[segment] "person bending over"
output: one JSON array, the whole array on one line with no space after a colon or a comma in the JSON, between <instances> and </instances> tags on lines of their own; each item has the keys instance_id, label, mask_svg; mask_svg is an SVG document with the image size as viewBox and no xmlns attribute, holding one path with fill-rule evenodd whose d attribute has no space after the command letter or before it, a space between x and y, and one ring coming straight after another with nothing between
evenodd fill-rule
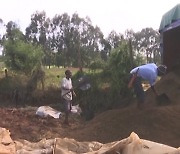
<instances>
[{"instance_id":1,"label":"person bending over","mask_svg":"<svg viewBox=\"0 0 180 154\"><path fill-rule=\"evenodd\" d=\"M128 86L129 88L133 87L134 89L134 91L138 100L138 102L137 107L141 109L145 100L145 96L144 91L142 85L142 79L148 81L150 85L152 90L156 97L158 96L158 95L154 87L155 83L156 80L158 76L162 76L166 74L167 67L165 65L161 65L157 66L157 65L153 63L149 63L149 64L142 65L135 68L130 71L131 77Z\"/></svg>"}]
</instances>

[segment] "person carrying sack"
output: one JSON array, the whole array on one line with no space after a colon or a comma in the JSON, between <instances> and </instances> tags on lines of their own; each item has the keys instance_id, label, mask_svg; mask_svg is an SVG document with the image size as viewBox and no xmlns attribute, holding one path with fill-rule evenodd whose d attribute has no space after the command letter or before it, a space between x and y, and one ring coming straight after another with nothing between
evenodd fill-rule
<instances>
[{"instance_id":1,"label":"person carrying sack","mask_svg":"<svg viewBox=\"0 0 180 154\"><path fill-rule=\"evenodd\" d=\"M166 74L167 67L164 65L157 66L157 65L153 63L149 63L149 64L142 65L135 68L130 71L131 76L130 80L128 84L128 88L134 87L134 91L138 100L137 107L140 109L142 109L145 99L145 96L144 91L142 85L142 79L148 81L150 84L152 90L156 97L158 97L158 95L154 87L155 83L156 80L158 76L162 76Z\"/></svg>"}]
</instances>

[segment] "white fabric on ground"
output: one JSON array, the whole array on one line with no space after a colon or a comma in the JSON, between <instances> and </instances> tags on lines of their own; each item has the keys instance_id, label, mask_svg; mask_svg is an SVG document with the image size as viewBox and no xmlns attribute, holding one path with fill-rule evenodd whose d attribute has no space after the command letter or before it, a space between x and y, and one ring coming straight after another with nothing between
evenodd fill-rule
<instances>
[{"instance_id":1,"label":"white fabric on ground","mask_svg":"<svg viewBox=\"0 0 180 154\"><path fill-rule=\"evenodd\" d=\"M57 119L58 118L60 118L61 112L54 109L48 106L42 106L38 108L36 112L36 114L42 117L45 117L50 116Z\"/></svg>"}]
</instances>

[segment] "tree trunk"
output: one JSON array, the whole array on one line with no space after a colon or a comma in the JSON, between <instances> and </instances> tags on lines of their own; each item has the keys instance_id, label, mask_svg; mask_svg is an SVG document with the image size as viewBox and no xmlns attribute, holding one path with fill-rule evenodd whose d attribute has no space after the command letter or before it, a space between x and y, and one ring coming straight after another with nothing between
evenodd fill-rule
<instances>
[{"instance_id":1,"label":"tree trunk","mask_svg":"<svg viewBox=\"0 0 180 154\"><path fill-rule=\"evenodd\" d=\"M133 57L132 44L131 39L129 39L129 47L130 57L130 61L131 65L130 63L132 69L134 66Z\"/></svg>"},{"instance_id":2,"label":"tree trunk","mask_svg":"<svg viewBox=\"0 0 180 154\"><path fill-rule=\"evenodd\" d=\"M80 50L80 44L78 47L78 61L79 71L82 72L83 72L82 63L81 55Z\"/></svg>"}]
</instances>

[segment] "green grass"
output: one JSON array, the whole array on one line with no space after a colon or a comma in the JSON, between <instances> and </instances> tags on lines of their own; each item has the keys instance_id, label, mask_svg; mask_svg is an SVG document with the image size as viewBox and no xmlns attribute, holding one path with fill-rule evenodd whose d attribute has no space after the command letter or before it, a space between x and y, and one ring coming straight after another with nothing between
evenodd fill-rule
<instances>
[{"instance_id":1,"label":"green grass","mask_svg":"<svg viewBox=\"0 0 180 154\"><path fill-rule=\"evenodd\" d=\"M54 67L50 69L45 68L45 87L59 87L59 85L63 77L65 77L65 70L67 70L67 68L62 68ZM72 71L72 75L73 75L80 69L76 68L68 68ZM58 76L60 77L57 77Z\"/></svg>"},{"instance_id":2,"label":"green grass","mask_svg":"<svg viewBox=\"0 0 180 154\"><path fill-rule=\"evenodd\" d=\"M65 70L67 70L67 68L65 68L51 67L50 69L46 68L44 68L45 74L44 86L44 90L42 90L42 87L41 82L38 82L37 89L31 92L28 96L29 99L25 99L26 95L27 85L29 82L30 77L28 77L24 74L20 73L16 73L9 70L8 72L8 76L9 77L5 78L5 73L1 70L0 77L0 93L1 93L0 97L2 97L6 96L6 100L12 102L12 96L13 92L16 87L19 89L20 97L20 102L27 104L36 105L38 106L50 103L51 104L56 103L61 101L60 94L60 84L62 80L63 77L65 77ZM77 97L75 98L76 103L91 104L86 106L88 106L88 108L93 108L94 111L101 107L102 109L102 104L108 104L104 102L106 101L110 101L106 98L110 95L104 96L104 91L107 91L108 87L107 83L102 85L103 81L104 81L101 76L97 73L99 70L97 72L93 72L89 71L89 69L83 69L83 70L90 78L91 88L87 91L82 91L78 89L75 90L76 94L77 92ZM80 76L81 78L81 74L77 73L79 70L79 68L69 68L72 72L73 78L74 83ZM2 104L4 100L3 99L0 103L1 104Z\"/></svg>"},{"instance_id":3,"label":"green grass","mask_svg":"<svg viewBox=\"0 0 180 154\"><path fill-rule=\"evenodd\" d=\"M50 69L46 68L44 68L45 74L45 81L44 79L45 90L49 88L50 87L58 88L63 77L65 77L65 70L70 69L72 71L72 75L75 75L78 71L80 69L76 68L65 68L51 67ZM18 73L16 73L12 71L8 70L8 79L5 79L5 75L3 67L0 71L0 77L1 83L0 88L4 89L4 88L12 90L13 89L18 85L20 86L25 85L26 85L28 81L28 77L26 75ZM38 88L41 89L41 85L42 84L38 83ZM87 71L87 69L84 70ZM58 76L60 77L57 77Z\"/></svg>"}]
</instances>

